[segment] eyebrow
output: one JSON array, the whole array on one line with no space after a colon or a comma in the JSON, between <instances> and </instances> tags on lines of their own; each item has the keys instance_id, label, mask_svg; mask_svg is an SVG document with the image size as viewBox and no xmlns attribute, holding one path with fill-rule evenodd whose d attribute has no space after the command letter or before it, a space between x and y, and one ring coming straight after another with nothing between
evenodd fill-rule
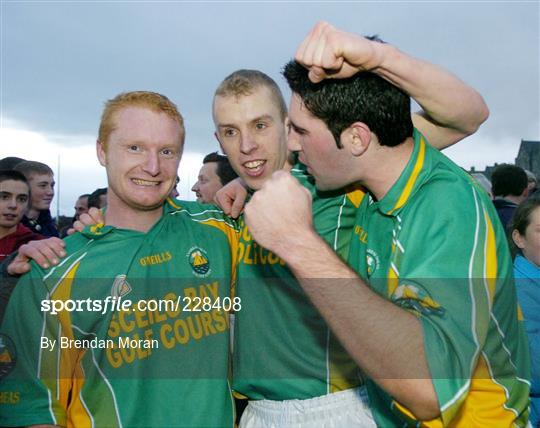
<instances>
[{"instance_id":1,"label":"eyebrow","mask_svg":"<svg viewBox=\"0 0 540 428\"><path fill-rule=\"evenodd\" d=\"M15 194L12 192L4 191L0 191L0 196L8 196L15 195L16 197L27 196L28 198L29 194L27 193Z\"/></svg>"},{"instance_id":2,"label":"eyebrow","mask_svg":"<svg viewBox=\"0 0 540 428\"><path fill-rule=\"evenodd\" d=\"M262 121L264 120L273 122L273 117L270 115L263 115L259 116L250 120L249 122L252 123ZM233 127L233 128L237 126L233 124L229 124L225 123L226 124L219 124L218 127L220 128Z\"/></svg>"},{"instance_id":3,"label":"eyebrow","mask_svg":"<svg viewBox=\"0 0 540 428\"><path fill-rule=\"evenodd\" d=\"M305 129L301 127L296 124L289 118L289 122L291 126L295 131L296 132L302 134L308 134L308 131Z\"/></svg>"}]
</instances>

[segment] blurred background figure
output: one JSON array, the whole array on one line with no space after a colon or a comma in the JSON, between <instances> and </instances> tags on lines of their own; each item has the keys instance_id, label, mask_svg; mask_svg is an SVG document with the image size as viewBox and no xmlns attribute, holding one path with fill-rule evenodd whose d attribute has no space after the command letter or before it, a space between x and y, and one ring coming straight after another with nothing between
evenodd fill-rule
<instances>
[{"instance_id":1,"label":"blurred background figure","mask_svg":"<svg viewBox=\"0 0 540 428\"><path fill-rule=\"evenodd\" d=\"M26 213L22 221L24 225L36 233L49 237L54 236L58 238L59 234L50 212L50 206L54 197L54 174L51 168L47 165L40 162L32 161L24 161L15 165L14 170L22 173L25 177L30 187L30 203Z\"/></svg>"},{"instance_id":2,"label":"blurred background figure","mask_svg":"<svg viewBox=\"0 0 540 428\"><path fill-rule=\"evenodd\" d=\"M237 177L237 175L232 168L227 157L216 152L212 152L203 158L203 165L199 171L198 180L191 189L196 194L198 203L213 203L215 193L226 184Z\"/></svg>"},{"instance_id":3,"label":"blurred background figure","mask_svg":"<svg viewBox=\"0 0 540 428\"><path fill-rule=\"evenodd\" d=\"M528 193L528 179L524 169L515 165L503 164L498 166L494 169L491 177L492 191L494 199L493 202L504 227L507 228L515 210L520 203L527 199Z\"/></svg>"},{"instance_id":4,"label":"blurred background figure","mask_svg":"<svg viewBox=\"0 0 540 428\"><path fill-rule=\"evenodd\" d=\"M540 197L540 190L538 187L538 179L533 172L530 171L526 169L524 170L527 176L528 180L528 194L529 198L532 197Z\"/></svg>"},{"instance_id":5,"label":"blurred background figure","mask_svg":"<svg viewBox=\"0 0 540 428\"><path fill-rule=\"evenodd\" d=\"M80 215L84 213L88 212L89 207L88 206L88 199L90 195L91 194L84 194L80 196L79 196L75 204L75 212L73 221L74 221L78 220Z\"/></svg>"},{"instance_id":6,"label":"blurred background figure","mask_svg":"<svg viewBox=\"0 0 540 428\"><path fill-rule=\"evenodd\" d=\"M87 205L88 209L94 207L99 209L103 208L107 206L107 188L98 188L93 192L89 195Z\"/></svg>"},{"instance_id":7,"label":"blurred background figure","mask_svg":"<svg viewBox=\"0 0 540 428\"><path fill-rule=\"evenodd\" d=\"M4 171L0 170L0 261L3 260L22 245L31 240L42 239L43 236L35 233L21 223L23 217L28 207L30 196L30 188L24 175L16 171Z\"/></svg>"},{"instance_id":8,"label":"blurred background figure","mask_svg":"<svg viewBox=\"0 0 540 428\"><path fill-rule=\"evenodd\" d=\"M173 188L169 194L169 197L174 199L178 197L179 195L179 193L177 187L180 181L180 179L178 175L177 175L174 187Z\"/></svg>"},{"instance_id":9,"label":"blurred background figure","mask_svg":"<svg viewBox=\"0 0 540 428\"><path fill-rule=\"evenodd\" d=\"M524 316L527 335L529 340L531 363L531 410L530 421L533 427L540 427L540 199L531 198L519 205L514 214L511 229L511 236L514 250L517 254L514 263L514 274L516 281L516 288L518 300Z\"/></svg>"}]
</instances>

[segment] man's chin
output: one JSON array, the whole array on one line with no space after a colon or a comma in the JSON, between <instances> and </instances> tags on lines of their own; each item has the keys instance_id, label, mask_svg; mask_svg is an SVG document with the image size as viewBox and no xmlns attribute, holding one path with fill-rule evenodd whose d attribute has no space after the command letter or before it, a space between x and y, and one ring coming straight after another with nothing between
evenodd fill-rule
<instances>
[{"instance_id":1,"label":"man's chin","mask_svg":"<svg viewBox=\"0 0 540 428\"><path fill-rule=\"evenodd\" d=\"M166 197L159 201L153 201L135 202L133 205L134 208L141 211L153 211L158 209L162 207L166 201Z\"/></svg>"}]
</instances>

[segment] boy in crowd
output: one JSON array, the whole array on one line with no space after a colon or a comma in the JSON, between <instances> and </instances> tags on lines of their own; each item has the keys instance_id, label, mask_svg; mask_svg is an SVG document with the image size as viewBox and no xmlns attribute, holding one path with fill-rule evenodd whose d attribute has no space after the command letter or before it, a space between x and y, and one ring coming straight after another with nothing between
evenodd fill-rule
<instances>
[{"instance_id":1,"label":"boy in crowd","mask_svg":"<svg viewBox=\"0 0 540 428\"><path fill-rule=\"evenodd\" d=\"M58 237L59 235L50 211L50 206L54 196L54 174L52 170L48 165L35 161L25 161L15 165L14 170L22 173L26 178L30 186L30 193L31 197L29 207L22 221L24 225L33 231L47 237Z\"/></svg>"}]
</instances>

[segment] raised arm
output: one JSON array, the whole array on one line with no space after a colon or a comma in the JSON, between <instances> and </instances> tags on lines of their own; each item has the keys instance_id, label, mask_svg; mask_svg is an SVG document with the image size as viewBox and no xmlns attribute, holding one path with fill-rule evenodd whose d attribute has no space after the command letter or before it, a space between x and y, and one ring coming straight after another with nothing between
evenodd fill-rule
<instances>
[{"instance_id":1,"label":"raised arm","mask_svg":"<svg viewBox=\"0 0 540 428\"><path fill-rule=\"evenodd\" d=\"M423 111L413 115L413 123L424 135L431 144L440 149L447 147L474 133L490 114L481 95L454 75L440 67L407 55L391 45L370 40L358 35L338 30L326 22L319 22L302 43L296 52L295 59L310 70L310 79L315 83L327 78L347 78L360 71L369 71L379 75L407 93L422 107Z\"/></svg>"}]
</instances>

